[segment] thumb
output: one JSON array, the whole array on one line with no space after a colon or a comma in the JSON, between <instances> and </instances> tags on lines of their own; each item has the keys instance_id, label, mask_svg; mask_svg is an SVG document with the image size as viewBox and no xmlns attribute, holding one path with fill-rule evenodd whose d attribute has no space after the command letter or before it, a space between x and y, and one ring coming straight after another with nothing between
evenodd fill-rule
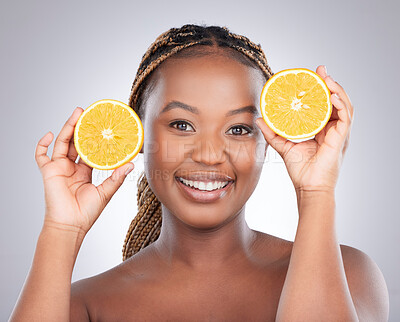
<instances>
[{"instance_id":1,"label":"thumb","mask_svg":"<svg viewBox=\"0 0 400 322\"><path fill-rule=\"evenodd\" d=\"M134 164L130 162L114 170L111 176L107 178L104 182L97 187L97 189L101 198L102 204L102 209L106 206L112 197L122 184L127 176L134 168Z\"/></svg>"},{"instance_id":2,"label":"thumb","mask_svg":"<svg viewBox=\"0 0 400 322\"><path fill-rule=\"evenodd\" d=\"M263 118L257 118L255 122L262 132L264 137L268 144L272 146L279 154L282 158L284 157L286 153L294 143L276 134L267 124L264 120Z\"/></svg>"}]
</instances>

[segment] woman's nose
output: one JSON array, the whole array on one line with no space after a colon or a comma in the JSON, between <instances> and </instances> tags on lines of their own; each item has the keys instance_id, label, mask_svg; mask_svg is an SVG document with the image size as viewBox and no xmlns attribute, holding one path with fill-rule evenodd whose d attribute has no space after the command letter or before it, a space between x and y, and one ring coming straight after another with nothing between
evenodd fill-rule
<instances>
[{"instance_id":1,"label":"woman's nose","mask_svg":"<svg viewBox=\"0 0 400 322\"><path fill-rule=\"evenodd\" d=\"M223 163L226 159L226 148L224 140L217 134L211 132L197 137L194 146L192 153L192 160L198 162L210 165L218 163Z\"/></svg>"}]
</instances>

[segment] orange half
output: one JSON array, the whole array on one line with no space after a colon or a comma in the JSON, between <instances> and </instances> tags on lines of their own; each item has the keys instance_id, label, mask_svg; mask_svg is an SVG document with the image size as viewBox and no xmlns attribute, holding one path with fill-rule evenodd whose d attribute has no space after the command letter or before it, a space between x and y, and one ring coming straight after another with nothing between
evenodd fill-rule
<instances>
[{"instance_id":1,"label":"orange half","mask_svg":"<svg viewBox=\"0 0 400 322\"><path fill-rule=\"evenodd\" d=\"M296 68L283 70L273 75L265 84L262 90L260 101L260 106L263 119L272 130L277 134L285 138L292 140L299 140L311 137L315 135L323 129L329 120L332 112L331 93L323 79L316 73L308 69L302 68Z\"/></svg>"},{"instance_id":2,"label":"orange half","mask_svg":"<svg viewBox=\"0 0 400 322\"><path fill-rule=\"evenodd\" d=\"M131 107L119 101L108 99L103 99L94 103L84 110L77 122L74 132L74 145L81 159L91 167L102 170L108 170L117 168L130 161L139 153L143 144L144 133L142 124L140 119Z\"/></svg>"}]
</instances>

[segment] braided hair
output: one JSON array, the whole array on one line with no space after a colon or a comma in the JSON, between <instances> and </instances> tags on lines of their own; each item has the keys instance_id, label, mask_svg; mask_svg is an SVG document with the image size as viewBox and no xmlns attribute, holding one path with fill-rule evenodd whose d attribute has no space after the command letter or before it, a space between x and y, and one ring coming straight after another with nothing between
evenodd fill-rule
<instances>
[{"instance_id":1,"label":"braided hair","mask_svg":"<svg viewBox=\"0 0 400 322\"><path fill-rule=\"evenodd\" d=\"M206 48L224 48L231 57L251 67L260 69L267 81L273 75L261 46L250 41L247 37L233 33L226 27L186 24L179 28L172 28L158 36L155 41L151 44L143 56L131 89L129 100L130 107L143 119L144 94L148 87L150 74L165 60L170 56L185 57L191 56L195 57L207 54ZM123 247L123 260L127 259L156 240L160 234L162 220L161 213L161 204L150 187L143 171L138 180L138 188L137 197L138 213L131 223L127 232Z\"/></svg>"}]
</instances>

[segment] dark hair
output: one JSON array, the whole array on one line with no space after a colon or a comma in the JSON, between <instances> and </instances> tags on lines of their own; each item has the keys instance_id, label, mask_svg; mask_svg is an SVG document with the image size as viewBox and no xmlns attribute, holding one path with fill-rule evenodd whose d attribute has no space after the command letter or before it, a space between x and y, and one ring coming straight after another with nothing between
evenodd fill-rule
<instances>
[{"instance_id":1,"label":"dark hair","mask_svg":"<svg viewBox=\"0 0 400 322\"><path fill-rule=\"evenodd\" d=\"M129 100L129 104L142 120L144 116L142 109L146 97L145 93L151 90L150 74L164 61L169 57L179 58L190 57L197 57L211 54L215 49L222 48L225 54L246 65L260 70L264 76L266 81L273 75L261 46L250 41L247 37L230 32L227 27L186 24L179 28L172 28L158 36L143 56L133 83ZM137 199L138 207L138 213L131 223L127 233L123 247L123 260L127 259L156 240L159 236L162 221L161 214L161 204L150 188L144 171L139 178Z\"/></svg>"}]
</instances>

